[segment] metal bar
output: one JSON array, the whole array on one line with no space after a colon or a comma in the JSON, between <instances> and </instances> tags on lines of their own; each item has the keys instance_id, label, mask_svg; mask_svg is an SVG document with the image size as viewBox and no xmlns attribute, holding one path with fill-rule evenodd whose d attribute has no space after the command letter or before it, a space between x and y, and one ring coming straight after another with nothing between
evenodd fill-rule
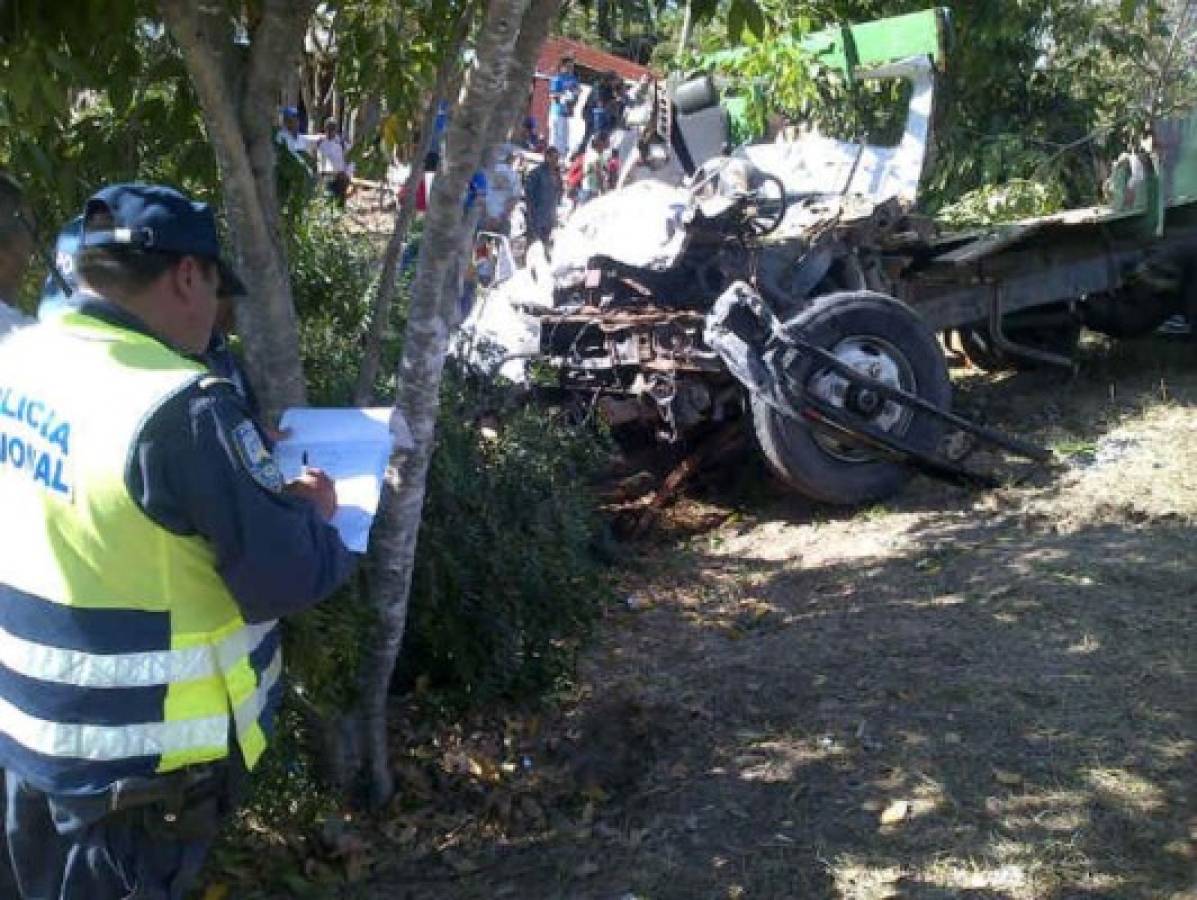
<instances>
[{"instance_id":1,"label":"metal bar","mask_svg":"<svg viewBox=\"0 0 1197 900\"><path fill-rule=\"evenodd\" d=\"M1074 361L1069 357L1020 344L1013 341L1005 334L1002 325L1002 300L1003 289L1000 284L994 284L989 311L989 327L990 335L997 349L1008 354L1042 362L1072 370Z\"/></svg>"},{"instance_id":2,"label":"metal bar","mask_svg":"<svg viewBox=\"0 0 1197 900\"><path fill-rule=\"evenodd\" d=\"M940 409L923 398L869 377L842 361L830 352L798 336L786 335L786 339L801 351L813 354L828 366L852 382L866 387L887 398L910 406L937 417L962 430L1022 457L1042 463L1052 462L1053 456L1047 449L980 424L974 423L949 411Z\"/></svg>"},{"instance_id":3,"label":"metal bar","mask_svg":"<svg viewBox=\"0 0 1197 900\"><path fill-rule=\"evenodd\" d=\"M844 421L842 411L816 398L808 396L805 401L807 405L799 415L813 427L829 435L873 451L896 462L908 465L929 476L955 484L990 489L999 487L1001 483L995 476L973 471L933 453L928 453L911 446L895 436L875 429L866 423Z\"/></svg>"}]
</instances>

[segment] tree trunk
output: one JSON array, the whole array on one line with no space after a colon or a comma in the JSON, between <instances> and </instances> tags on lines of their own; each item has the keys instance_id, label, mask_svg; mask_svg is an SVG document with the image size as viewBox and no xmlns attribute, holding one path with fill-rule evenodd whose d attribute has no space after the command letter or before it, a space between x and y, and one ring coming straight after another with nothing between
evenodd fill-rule
<instances>
[{"instance_id":1,"label":"tree trunk","mask_svg":"<svg viewBox=\"0 0 1197 900\"><path fill-rule=\"evenodd\" d=\"M694 23L693 4L694 0L686 0L683 22L677 50L677 55L682 55L686 50L691 42Z\"/></svg>"},{"instance_id":2,"label":"tree trunk","mask_svg":"<svg viewBox=\"0 0 1197 900\"><path fill-rule=\"evenodd\" d=\"M496 108L498 115L494 120L486 141L487 148L507 140L508 134L527 116L528 101L532 91L536 62L540 49L548 35L561 7L561 0L532 0L531 4L509 65L505 87Z\"/></svg>"},{"instance_id":3,"label":"tree trunk","mask_svg":"<svg viewBox=\"0 0 1197 900\"><path fill-rule=\"evenodd\" d=\"M551 18L557 0L491 0L463 97L450 126L442 171L436 178L430 202L400 368L396 406L410 424L416 446L390 469L371 548L373 578L372 593L380 618L381 631L363 674L362 710L372 803L384 804L394 791L388 756L387 709L389 686L403 636L427 475L433 447L442 373L450 335L450 325L458 299L449 284L450 255L459 253L463 240L463 200L469 180L479 165L494 124L497 105L504 97L519 34L540 18ZM521 45L521 50L532 52L521 68L530 74L538 46Z\"/></svg>"},{"instance_id":4,"label":"tree trunk","mask_svg":"<svg viewBox=\"0 0 1197 900\"><path fill-rule=\"evenodd\" d=\"M416 197L419 186L424 177L424 159L431 144L433 126L439 96L435 91L422 121L420 148L412 155L410 172L406 180L395 218L393 229L384 252L381 271L375 292L359 370L353 393L353 403L357 406L371 406L375 401L375 382L379 372L382 342L390 325L390 312L398 280L400 264L410 228L416 212Z\"/></svg>"},{"instance_id":5,"label":"tree trunk","mask_svg":"<svg viewBox=\"0 0 1197 900\"><path fill-rule=\"evenodd\" d=\"M350 144L356 147L370 142L377 136L379 123L381 118L381 101L377 95L371 95L364 100L359 107L355 109L350 117L349 138Z\"/></svg>"},{"instance_id":6,"label":"tree trunk","mask_svg":"<svg viewBox=\"0 0 1197 900\"><path fill-rule=\"evenodd\" d=\"M267 419L274 420L285 407L304 404L306 394L299 351L298 329L291 291L289 272L279 228L273 135L277 99L287 74L297 62L307 24L318 0L260 0L260 17L251 31L248 57L233 42L232 20L225 4L195 3L190 0L158 0L162 16L182 54L202 110L208 137L216 155L232 244L232 256L249 290L249 301L237 304L236 317L246 350L247 363Z\"/></svg>"},{"instance_id":7,"label":"tree trunk","mask_svg":"<svg viewBox=\"0 0 1197 900\"><path fill-rule=\"evenodd\" d=\"M596 0L596 29L601 38L609 45L613 38L612 30L611 13L612 13L610 0Z\"/></svg>"},{"instance_id":8,"label":"tree trunk","mask_svg":"<svg viewBox=\"0 0 1197 900\"><path fill-rule=\"evenodd\" d=\"M417 190L424 176L424 159L432 145L434 126L438 105L443 99L458 93L461 49L469 33L477 8L472 2L463 12L452 39L438 68L430 100L421 125L418 151L412 154L411 168L397 213L393 230L384 253L382 269L376 290L360 367L353 394L354 405L365 406L373 403L375 382L379 372L382 341L389 326L390 312L398 279L400 262L414 216Z\"/></svg>"}]
</instances>

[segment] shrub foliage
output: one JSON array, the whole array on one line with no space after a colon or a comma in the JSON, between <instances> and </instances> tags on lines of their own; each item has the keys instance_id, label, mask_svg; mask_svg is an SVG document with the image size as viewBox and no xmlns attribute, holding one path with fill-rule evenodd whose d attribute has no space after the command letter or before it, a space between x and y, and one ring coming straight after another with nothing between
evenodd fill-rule
<instances>
[{"instance_id":1,"label":"shrub foliage","mask_svg":"<svg viewBox=\"0 0 1197 900\"><path fill-rule=\"evenodd\" d=\"M497 430L479 428L477 417L493 397L450 377L438 427L438 445L430 470L424 523L420 535L402 670L410 677L425 677L459 703L484 702L499 697L527 696L553 686L571 667L576 638L593 618L606 592L606 581L595 553L599 524L592 484L603 457L604 445L592 432L578 431L563 420L527 406L508 413Z\"/></svg>"},{"instance_id":2,"label":"shrub foliage","mask_svg":"<svg viewBox=\"0 0 1197 900\"><path fill-rule=\"evenodd\" d=\"M407 687L420 681L453 706L526 696L552 687L571 667L577 639L600 605L606 581L593 549L600 524L591 484L606 451L603 438L515 402L501 389L467 384L451 372L446 379L420 537L400 678ZM346 405L356 376L380 250L365 236L348 234L333 213L316 206L296 225L289 250L310 399L316 405ZM353 698L353 677L369 639L372 620L360 580L293 623L289 633L290 665L313 701L328 709L344 708ZM378 387L379 398L392 397L407 301L405 276L393 314Z\"/></svg>"}]
</instances>

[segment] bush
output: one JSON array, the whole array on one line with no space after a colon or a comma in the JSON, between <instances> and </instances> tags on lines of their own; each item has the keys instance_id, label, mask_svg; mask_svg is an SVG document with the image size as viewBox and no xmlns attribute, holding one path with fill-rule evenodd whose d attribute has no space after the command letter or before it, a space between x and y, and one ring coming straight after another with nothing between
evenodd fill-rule
<instances>
[{"instance_id":1,"label":"bush","mask_svg":"<svg viewBox=\"0 0 1197 900\"><path fill-rule=\"evenodd\" d=\"M958 200L941 208L937 215L937 221L946 227L961 229L989 226L1026 218L1052 214L1064 207L1066 200L1062 187L1057 183L1015 179L999 185L990 185L967 192Z\"/></svg>"},{"instance_id":2,"label":"bush","mask_svg":"<svg viewBox=\"0 0 1197 900\"><path fill-rule=\"evenodd\" d=\"M446 378L418 548L406 639L399 665L406 685L421 675L453 706L532 694L553 686L571 668L577 639L598 609L606 584L593 549L601 524L590 483L606 452L604 440L590 431L580 432L538 410L514 405L492 438L478 424L484 412L505 403L502 391L467 386L451 374ZM309 397L314 405L346 405L356 378L380 249L363 236L347 234L334 216L318 210L296 224L289 248ZM360 655L369 642L372 618L360 584L355 584L289 625L288 648L294 671L313 702L326 709L344 708L352 701ZM377 396L392 397L407 303L407 275L400 282L380 371Z\"/></svg>"},{"instance_id":3,"label":"bush","mask_svg":"<svg viewBox=\"0 0 1197 900\"><path fill-rule=\"evenodd\" d=\"M401 664L406 679L421 677L455 706L532 695L550 689L571 672L577 641L595 616L609 588L596 549L602 526L592 485L608 450L604 440L591 431L578 429L540 409L525 406L507 414L501 427L483 433L475 421L494 399L451 378L446 385L418 547L407 633Z\"/></svg>"},{"instance_id":4,"label":"bush","mask_svg":"<svg viewBox=\"0 0 1197 900\"><path fill-rule=\"evenodd\" d=\"M299 321L301 350L310 401L313 405L338 406L349 405L359 364L375 286L381 248L372 236L349 233L341 223L340 215L321 198L312 202L304 214L292 221L288 244L294 298ZM381 371L392 383L399 346L397 339L385 344ZM400 304L393 304L391 330L400 335L403 325ZM389 384L379 385L385 392Z\"/></svg>"}]
</instances>

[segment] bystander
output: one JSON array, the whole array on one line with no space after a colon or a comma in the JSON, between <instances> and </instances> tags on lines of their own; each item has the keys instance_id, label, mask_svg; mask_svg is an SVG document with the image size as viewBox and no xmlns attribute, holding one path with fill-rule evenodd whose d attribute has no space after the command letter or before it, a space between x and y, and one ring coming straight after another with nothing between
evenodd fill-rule
<instances>
[{"instance_id":1,"label":"bystander","mask_svg":"<svg viewBox=\"0 0 1197 900\"><path fill-rule=\"evenodd\" d=\"M548 252L550 246L552 234L557 224L557 214L563 191L563 182L560 166L560 158L556 148L551 147L546 150L543 162L533 169L526 181L525 190L528 218L529 241L540 241Z\"/></svg>"},{"instance_id":2,"label":"bystander","mask_svg":"<svg viewBox=\"0 0 1197 900\"><path fill-rule=\"evenodd\" d=\"M0 172L0 337L19 326L30 324L33 320L18 310L15 305L18 294L36 246L36 241L31 211L18 183L8 175Z\"/></svg>"}]
</instances>

